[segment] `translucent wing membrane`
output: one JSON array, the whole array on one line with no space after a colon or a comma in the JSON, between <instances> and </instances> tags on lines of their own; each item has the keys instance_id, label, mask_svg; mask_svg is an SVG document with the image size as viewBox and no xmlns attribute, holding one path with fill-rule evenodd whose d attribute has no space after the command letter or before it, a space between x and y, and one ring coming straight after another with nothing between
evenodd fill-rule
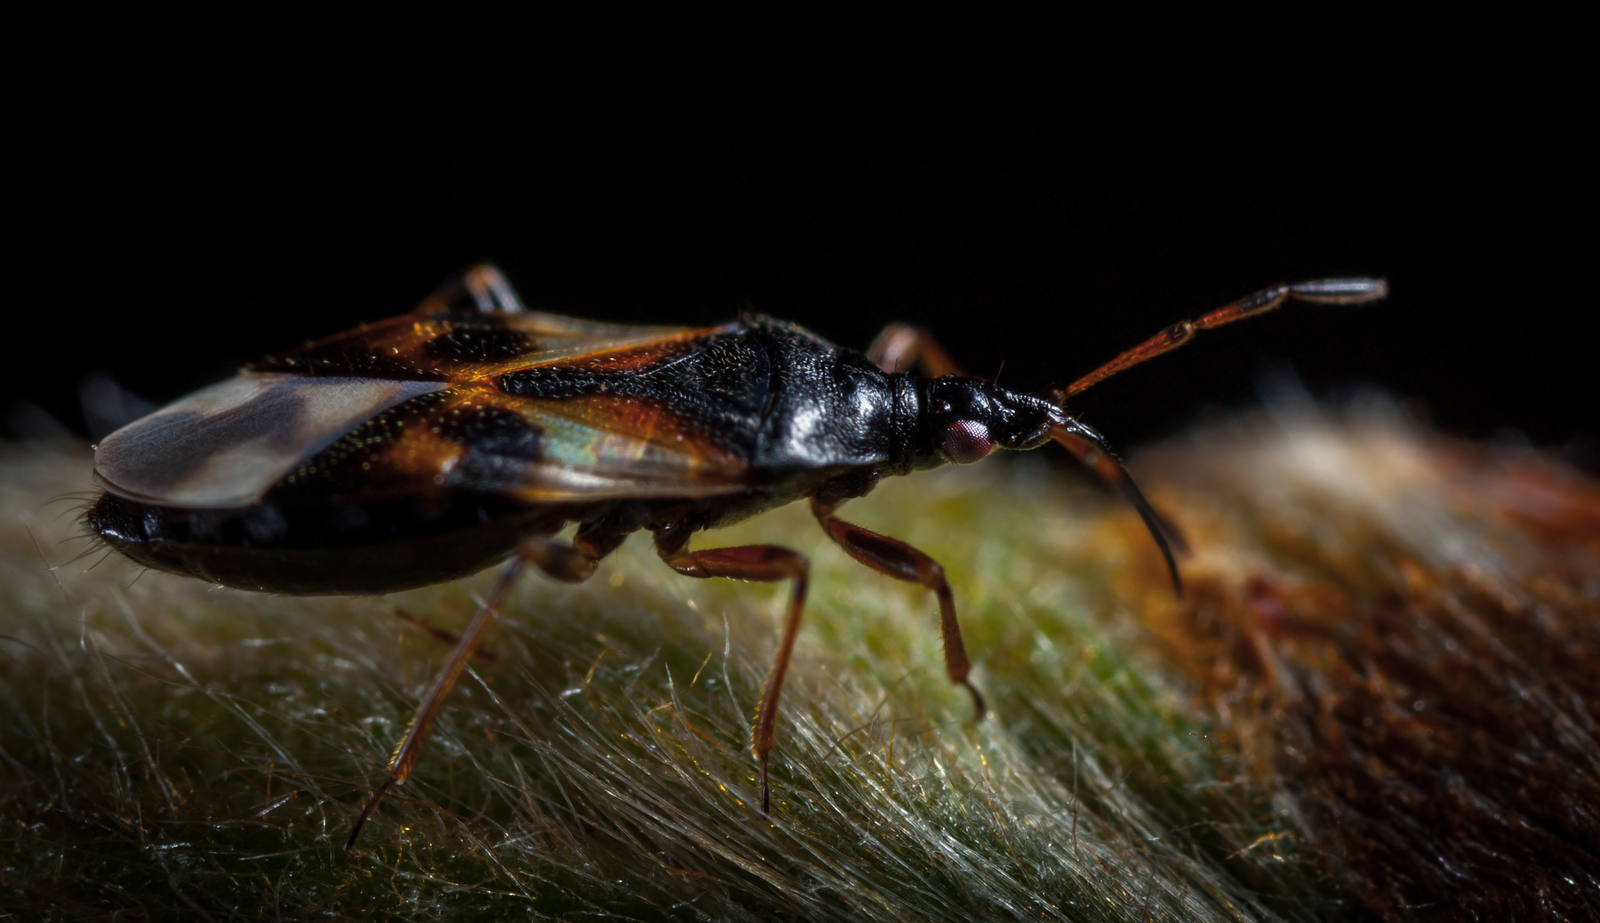
<instances>
[{"instance_id":1,"label":"translucent wing membrane","mask_svg":"<svg viewBox=\"0 0 1600 923\"><path fill-rule=\"evenodd\" d=\"M202 390L114 432L95 448L95 480L105 489L126 498L165 505L204 509L244 507L256 502L284 475L365 421L398 404L444 386L434 382L341 378L308 379L294 374L244 374Z\"/></svg>"}]
</instances>

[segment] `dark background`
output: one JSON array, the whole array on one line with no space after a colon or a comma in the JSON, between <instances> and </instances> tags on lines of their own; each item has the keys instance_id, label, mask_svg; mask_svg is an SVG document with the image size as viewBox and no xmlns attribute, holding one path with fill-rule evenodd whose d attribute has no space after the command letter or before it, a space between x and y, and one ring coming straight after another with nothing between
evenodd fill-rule
<instances>
[{"instance_id":1,"label":"dark background","mask_svg":"<svg viewBox=\"0 0 1600 923\"><path fill-rule=\"evenodd\" d=\"M746 304L860 349L891 319L926 324L970 371L1025 390L1068 381L1160 328L1275 282L1361 273L1388 277L1393 298L1361 309L1298 306L1217 332L1082 396L1073 406L1125 450L1176 431L1210 408L1249 406L1263 367L1287 364L1321 397L1375 384L1426 413L1442 431L1478 439L1527 439L1594 471L1598 414L1587 271L1594 236L1579 219L1592 211L1574 127L1528 101L1502 96L1388 100L1333 96L1214 118L1207 103L1168 117L1117 108L1084 115L1071 99L1019 100L1008 94L871 94L823 103L798 97L689 106L672 97L629 105L466 109L444 104L374 111L357 97L278 101L270 93L224 100L113 85L91 103L52 115L27 134L29 167L14 217L29 233L13 264L36 334L14 338L4 386L16 432L19 408L35 406L84 434L77 388L86 374L102 371L134 394L163 403L263 355L409 308L445 277L479 259L496 260L532 306L588 317L654 323L718 323Z\"/></svg>"}]
</instances>

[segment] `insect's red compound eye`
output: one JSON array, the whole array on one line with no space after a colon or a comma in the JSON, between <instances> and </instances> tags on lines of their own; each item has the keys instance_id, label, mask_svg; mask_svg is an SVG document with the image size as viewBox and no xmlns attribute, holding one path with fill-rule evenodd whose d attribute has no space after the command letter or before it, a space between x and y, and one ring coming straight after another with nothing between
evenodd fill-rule
<instances>
[{"instance_id":1,"label":"insect's red compound eye","mask_svg":"<svg viewBox=\"0 0 1600 923\"><path fill-rule=\"evenodd\" d=\"M954 422L947 426L941 438L939 449L942 455L949 461L956 464L969 464L979 461L988 455L994 447L988 431L984 424L973 421L960 420Z\"/></svg>"}]
</instances>

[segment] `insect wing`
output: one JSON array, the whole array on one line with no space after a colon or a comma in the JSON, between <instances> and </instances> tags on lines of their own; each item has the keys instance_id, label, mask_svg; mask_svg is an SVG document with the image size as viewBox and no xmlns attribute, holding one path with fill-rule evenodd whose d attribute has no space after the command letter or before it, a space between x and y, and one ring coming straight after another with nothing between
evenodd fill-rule
<instances>
[{"instance_id":1,"label":"insect wing","mask_svg":"<svg viewBox=\"0 0 1600 923\"><path fill-rule=\"evenodd\" d=\"M419 396L368 420L289 473L284 488L303 495L354 500L417 495L440 489L504 495L532 503L708 496L743 490L746 468L737 454L717 447L669 409L614 395L547 400L509 396L484 383L449 387Z\"/></svg>"},{"instance_id":2,"label":"insect wing","mask_svg":"<svg viewBox=\"0 0 1600 923\"><path fill-rule=\"evenodd\" d=\"M255 503L282 477L363 422L398 404L443 387L440 383L353 378L308 378L296 375L246 373L204 389L112 433L95 448L95 481L108 491L132 499L163 505L202 509L238 508Z\"/></svg>"},{"instance_id":3,"label":"insect wing","mask_svg":"<svg viewBox=\"0 0 1600 923\"><path fill-rule=\"evenodd\" d=\"M686 344L708 331L689 328L604 324L539 312L515 314L468 314L422 310L357 328L256 363L255 370L318 376L348 376L457 382L486 379L511 371L550 364L588 362L619 353L650 352L674 343Z\"/></svg>"},{"instance_id":4,"label":"insect wing","mask_svg":"<svg viewBox=\"0 0 1600 923\"><path fill-rule=\"evenodd\" d=\"M505 392L505 376L550 374L564 381L624 378L662 367L695 352L704 339L734 328L688 328L606 324L540 312L512 314L429 310L427 302L419 311L328 338L256 366L315 377L339 372L441 383L439 389L370 419L289 475L295 490L351 500L416 494L440 488L504 494L532 502L583 502L609 499L706 496L742 491L747 468L741 455L718 443L715 428L699 424L666 403L615 393L568 393L558 397Z\"/></svg>"},{"instance_id":5,"label":"insect wing","mask_svg":"<svg viewBox=\"0 0 1600 923\"><path fill-rule=\"evenodd\" d=\"M133 500L194 509L228 509L254 505L280 484L309 501L337 498L350 501L447 489L502 493L534 502L584 501L633 497L702 496L738 491L745 471L741 460L666 407L617 395L583 395L557 401L508 395L494 384L503 374L549 367L595 374L630 374L692 352L702 337L722 330L604 324L538 312L477 314L427 310L423 309L340 334L263 361L240 376L199 391L110 435L97 449L95 478L102 488Z\"/></svg>"}]
</instances>

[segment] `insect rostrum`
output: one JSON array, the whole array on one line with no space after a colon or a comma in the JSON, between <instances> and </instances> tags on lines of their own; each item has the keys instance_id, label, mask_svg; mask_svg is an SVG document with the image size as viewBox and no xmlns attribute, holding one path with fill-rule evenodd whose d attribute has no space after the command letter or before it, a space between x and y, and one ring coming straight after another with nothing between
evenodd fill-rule
<instances>
[{"instance_id":1,"label":"insect rostrum","mask_svg":"<svg viewBox=\"0 0 1600 923\"><path fill-rule=\"evenodd\" d=\"M682 575L792 583L781 645L756 716L752 747L762 766L762 811L770 810L767 760L774 745L779 696L805 603L809 562L797 552L772 544L690 551L690 536L805 498L826 534L851 557L882 574L929 588L938 598L948 679L968 689L981 716L950 588L938 563L908 544L837 519L839 505L870 492L882 478L1057 441L1128 498L1149 528L1181 593L1174 551L1184 547L1177 531L1152 508L1098 434L1062 410L1063 400L1110 375L1185 343L1197 331L1271 309L1289 299L1345 304L1383 297L1381 280L1333 280L1272 288L1169 328L1049 397L1014 392L960 372L919 328L891 325L864 354L833 345L794 325L757 315L705 329L610 325L526 311L496 269L480 265L422 303L416 310L275 356L115 432L96 449L95 481L106 491L85 515L88 527L124 555L146 566L244 589L303 594L381 593L454 579L506 560L500 579L459 640L344 845L348 851L387 790L405 779L427 738L435 715L522 568L530 564L559 581L582 582L632 531L649 530L661 559ZM571 522L579 526L570 546L551 539Z\"/></svg>"}]
</instances>

